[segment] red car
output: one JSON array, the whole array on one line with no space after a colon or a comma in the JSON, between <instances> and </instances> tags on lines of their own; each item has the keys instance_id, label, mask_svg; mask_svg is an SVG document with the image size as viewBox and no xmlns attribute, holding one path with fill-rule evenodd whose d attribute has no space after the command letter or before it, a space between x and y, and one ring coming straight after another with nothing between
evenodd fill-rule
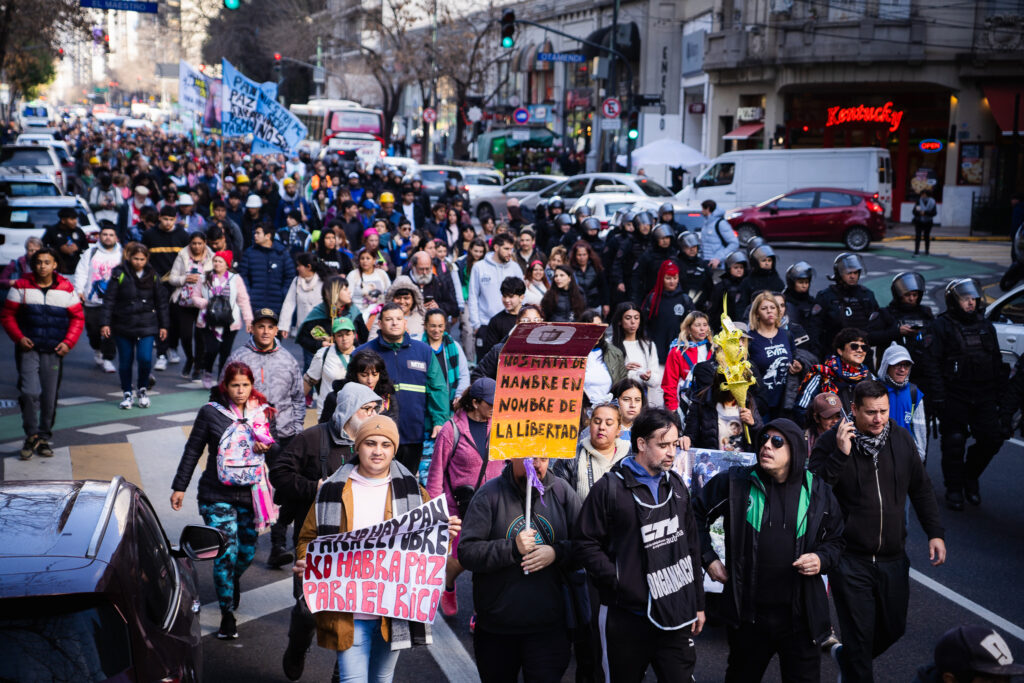
<instances>
[{"instance_id":1,"label":"red car","mask_svg":"<svg viewBox=\"0 0 1024 683\"><path fill-rule=\"evenodd\" d=\"M833 188L802 188L774 197L755 206L726 212L725 217L736 231L741 243L753 236L760 236L769 241L808 241L843 242L850 251L861 251L867 248L871 241L884 237L886 226L883 207L877 195L859 191Z\"/></svg>"}]
</instances>

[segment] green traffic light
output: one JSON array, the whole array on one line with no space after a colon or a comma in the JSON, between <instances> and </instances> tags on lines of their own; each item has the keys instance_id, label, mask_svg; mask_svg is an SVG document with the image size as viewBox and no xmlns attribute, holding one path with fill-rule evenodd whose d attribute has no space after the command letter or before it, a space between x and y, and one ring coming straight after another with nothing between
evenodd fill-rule
<instances>
[{"instance_id":1,"label":"green traffic light","mask_svg":"<svg viewBox=\"0 0 1024 683\"><path fill-rule=\"evenodd\" d=\"M509 49L514 46L514 37L506 36L502 38L501 44L503 48ZM225 0L228 1L233 1L237 2L237 0Z\"/></svg>"},{"instance_id":2,"label":"green traffic light","mask_svg":"<svg viewBox=\"0 0 1024 683\"><path fill-rule=\"evenodd\" d=\"M235 10L239 8L240 4L240 0L223 0L225 7L229 10Z\"/></svg>"},{"instance_id":3,"label":"green traffic light","mask_svg":"<svg viewBox=\"0 0 1024 683\"><path fill-rule=\"evenodd\" d=\"M638 138L639 132L637 129L630 129L627 134L629 139L631 140L635 140Z\"/></svg>"}]
</instances>

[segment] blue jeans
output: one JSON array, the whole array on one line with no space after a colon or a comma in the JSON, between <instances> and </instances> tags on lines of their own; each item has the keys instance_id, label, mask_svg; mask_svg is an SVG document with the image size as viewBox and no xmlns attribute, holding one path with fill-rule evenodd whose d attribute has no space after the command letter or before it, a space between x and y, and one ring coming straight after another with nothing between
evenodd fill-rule
<instances>
[{"instance_id":1,"label":"blue jeans","mask_svg":"<svg viewBox=\"0 0 1024 683\"><path fill-rule=\"evenodd\" d=\"M381 625L380 620L366 620L354 619L353 645L349 649L337 652L338 665L341 683L391 683L399 655L399 651L391 651L389 642L385 641L380 631Z\"/></svg>"},{"instance_id":2,"label":"blue jeans","mask_svg":"<svg viewBox=\"0 0 1024 683\"><path fill-rule=\"evenodd\" d=\"M137 354L138 360L138 380L137 385L140 389L147 387L152 367L154 342L155 336L151 335L139 338L132 338L114 334L119 366L119 373L122 392L132 392L132 367Z\"/></svg>"}]
</instances>

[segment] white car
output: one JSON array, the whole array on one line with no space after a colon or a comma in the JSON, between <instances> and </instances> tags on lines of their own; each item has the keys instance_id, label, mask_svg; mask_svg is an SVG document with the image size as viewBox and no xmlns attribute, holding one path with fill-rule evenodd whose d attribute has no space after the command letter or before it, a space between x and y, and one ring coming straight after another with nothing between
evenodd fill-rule
<instances>
[{"instance_id":1,"label":"white car","mask_svg":"<svg viewBox=\"0 0 1024 683\"><path fill-rule=\"evenodd\" d=\"M514 198L520 200L524 197L543 190L565 179L565 176L536 174L518 177L499 187L493 187L483 188L479 193L479 197L474 199L473 204L476 208L477 217L481 218L486 215L497 216L507 212L507 199Z\"/></svg>"},{"instance_id":2,"label":"white car","mask_svg":"<svg viewBox=\"0 0 1024 683\"><path fill-rule=\"evenodd\" d=\"M502 187L504 180L502 174L497 170L469 167L463 167L463 191L467 196L470 206L475 207L479 199L484 193L491 192ZM476 214L480 216L478 209Z\"/></svg>"},{"instance_id":3,"label":"white car","mask_svg":"<svg viewBox=\"0 0 1024 683\"><path fill-rule=\"evenodd\" d=\"M86 202L83 198L75 196L62 196L60 197L11 197L0 208L0 261L5 264L25 254L25 241L30 237L42 237L47 228L57 223L59 210L66 207L74 207L78 212L79 224L91 243L96 241L100 228Z\"/></svg>"},{"instance_id":4,"label":"white car","mask_svg":"<svg viewBox=\"0 0 1024 683\"><path fill-rule=\"evenodd\" d=\"M44 173L38 172L34 168L12 167L0 168L0 195L10 198L15 197L57 197L62 195L60 188L56 185L52 178Z\"/></svg>"},{"instance_id":5,"label":"white car","mask_svg":"<svg viewBox=\"0 0 1024 683\"><path fill-rule=\"evenodd\" d=\"M381 158L382 162L391 167L399 168L405 174L414 174L418 172L419 165L417 161L411 157L391 156L386 156Z\"/></svg>"},{"instance_id":6,"label":"white car","mask_svg":"<svg viewBox=\"0 0 1024 683\"><path fill-rule=\"evenodd\" d=\"M1024 355L1024 285L1019 285L989 305L985 313L986 318L993 323L1004 362L1014 367L1019 356Z\"/></svg>"},{"instance_id":7,"label":"white car","mask_svg":"<svg viewBox=\"0 0 1024 683\"><path fill-rule=\"evenodd\" d=\"M610 173L595 172L572 176L539 192L528 195L519 201L525 217L530 217L537 204L542 200L549 200L557 196L569 204L590 192L625 192L672 201L675 197L667 188L644 176L622 173Z\"/></svg>"},{"instance_id":8,"label":"white car","mask_svg":"<svg viewBox=\"0 0 1024 683\"><path fill-rule=\"evenodd\" d=\"M32 167L52 178L62 192L67 192L67 175L57 151L54 147L47 145L28 144L24 145L10 145L0 148L0 167Z\"/></svg>"},{"instance_id":9,"label":"white car","mask_svg":"<svg viewBox=\"0 0 1024 683\"><path fill-rule=\"evenodd\" d=\"M592 192L584 195L575 201L569 210L570 214L574 215L583 207L589 208L592 216L601 222L602 229L609 227L609 222L617 211L630 208L642 201L647 196L630 192Z\"/></svg>"},{"instance_id":10,"label":"white car","mask_svg":"<svg viewBox=\"0 0 1024 683\"><path fill-rule=\"evenodd\" d=\"M26 144L49 144L56 141L56 139L53 133L43 132L32 132L30 133L23 133L17 136L15 143L19 145Z\"/></svg>"}]
</instances>

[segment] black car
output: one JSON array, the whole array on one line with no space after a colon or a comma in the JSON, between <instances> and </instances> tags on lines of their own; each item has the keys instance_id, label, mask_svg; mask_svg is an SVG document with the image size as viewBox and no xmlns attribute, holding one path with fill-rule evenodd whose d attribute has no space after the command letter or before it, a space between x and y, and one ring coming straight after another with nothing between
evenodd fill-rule
<instances>
[{"instance_id":1,"label":"black car","mask_svg":"<svg viewBox=\"0 0 1024 683\"><path fill-rule=\"evenodd\" d=\"M44 481L0 482L0 681L200 681L202 664L198 580L192 561L214 559L224 552L226 537L218 530L202 525L186 525L177 549L169 544L155 512L142 491L119 476L110 481Z\"/></svg>"}]
</instances>

